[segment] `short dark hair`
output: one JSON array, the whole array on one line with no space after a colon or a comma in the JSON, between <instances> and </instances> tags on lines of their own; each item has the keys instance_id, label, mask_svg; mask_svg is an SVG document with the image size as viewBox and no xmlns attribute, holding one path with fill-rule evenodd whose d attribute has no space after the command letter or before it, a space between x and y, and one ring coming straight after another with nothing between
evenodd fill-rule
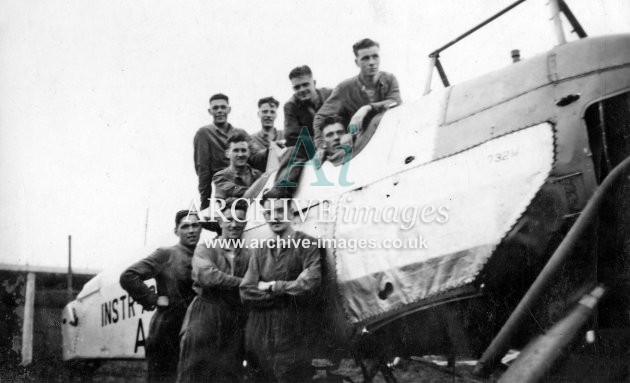
<instances>
[{"instance_id":1,"label":"short dark hair","mask_svg":"<svg viewBox=\"0 0 630 383\"><path fill-rule=\"evenodd\" d=\"M175 217L175 221L176 227L178 227L182 220L186 217L193 215L198 217L198 213L196 211L192 210L181 210L176 213Z\"/></svg>"},{"instance_id":2,"label":"short dark hair","mask_svg":"<svg viewBox=\"0 0 630 383\"><path fill-rule=\"evenodd\" d=\"M358 56L358 51L361 49L369 48L374 46L379 47L380 47L379 43L375 41L368 38L365 38L355 43L352 48L355 56Z\"/></svg>"},{"instance_id":3,"label":"short dark hair","mask_svg":"<svg viewBox=\"0 0 630 383\"><path fill-rule=\"evenodd\" d=\"M280 198L279 198L274 195L266 195L269 194L284 194L282 193L273 191L270 193L266 193L262 195L258 202L259 202L260 206L262 206L264 207L265 202L270 201L274 201L282 199Z\"/></svg>"},{"instance_id":4,"label":"short dark hair","mask_svg":"<svg viewBox=\"0 0 630 383\"><path fill-rule=\"evenodd\" d=\"M258 201L261 206L264 206L264 202L273 200L278 201L285 199L291 200L291 196L287 189L285 188L278 187L274 187L264 192L260 199Z\"/></svg>"},{"instance_id":5,"label":"short dark hair","mask_svg":"<svg viewBox=\"0 0 630 383\"><path fill-rule=\"evenodd\" d=\"M234 206L234 210L241 210L245 212L247 212L249 205L245 200L241 198L230 197L225 200L225 205L221 211L222 212L229 210Z\"/></svg>"},{"instance_id":6,"label":"short dark hair","mask_svg":"<svg viewBox=\"0 0 630 383\"><path fill-rule=\"evenodd\" d=\"M331 115L333 116L328 116L324 118L322 125L322 131L325 127L338 123L342 123L342 118L336 115Z\"/></svg>"},{"instance_id":7,"label":"short dark hair","mask_svg":"<svg viewBox=\"0 0 630 383\"><path fill-rule=\"evenodd\" d=\"M302 65L294 68L290 71L289 76L290 81L291 79L303 76L307 76L307 75L312 77L312 72L310 67L306 65Z\"/></svg>"},{"instance_id":8,"label":"short dark hair","mask_svg":"<svg viewBox=\"0 0 630 383\"><path fill-rule=\"evenodd\" d=\"M227 140L228 148L231 143L245 142L249 142L249 138L246 133L238 130L232 133L231 133Z\"/></svg>"},{"instance_id":9,"label":"short dark hair","mask_svg":"<svg viewBox=\"0 0 630 383\"><path fill-rule=\"evenodd\" d=\"M262 105L263 105L267 103L276 107L276 108L279 107L280 104L278 100L277 100L272 96L268 96L270 97L266 97L259 99L258 104L259 109Z\"/></svg>"},{"instance_id":10,"label":"short dark hair","mask_svg":"<svg viewBox=\"0 0 630 383\"><path fill-rule=\"evenodd\" d=\"M224 100L228 103L229 103L229 99L227 95L221 93L217 93L217 94L212 95L209 100L209 104L210 103L215 100Z\"/></svg>"}]
</instances>

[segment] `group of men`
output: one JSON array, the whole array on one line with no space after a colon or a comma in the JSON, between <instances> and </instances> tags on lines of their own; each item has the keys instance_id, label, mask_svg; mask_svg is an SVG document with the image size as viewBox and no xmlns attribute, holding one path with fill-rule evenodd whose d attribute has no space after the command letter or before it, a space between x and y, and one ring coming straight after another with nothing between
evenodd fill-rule
<instances>
[{"instance_id":1,"label":"group of men","mask_svg":"<svg viewBox=\"0 0 630 383\"><path fill-rule=\"evenodd\" d=\"M292 215L292 206L279 200L263 198L261 204L266 213L265 217L278 242L290 243L288 239L299 241L297 246L264 246L254 249L238 246L229 240L240 239L243 232L248 203L241 199L229 199L222 212L224 219L220 222L223 247L218 240L211 245L199 242L201 228L197 214L186 210L178 211L175 220L175 232L179 237L179 243L174 246L160 248L146 258L135 263L123 272L120 278L121 286L146 310L157 310L152 319L145 348L150 382L242 382L246 373L243 362L247 361L253 382L304 382L310 380L314 374L309 353L311 346L304 334L312 333L315 317L307 314L321 281L320 250L314 246L301 246L303 239L315 244L315 239L293 229L290 221L284 221L283 217ZM157 290L151 289L142 282L155 277Z\"/></svg>"},{"instance_id":2,"label":"group of men","mask_svg":"<svg viewBox=\"0 0 630 383\"><path fill-rule=\"evenodd\" d=\"M321 164L326 159L338 165L345 157L343 147L352 148L368 122L388 109L401 103L398 81L393 74L379 70L380 60L378 43L369 39L363 39L353 45L356 65L361 69L358 75L342 82L335 89L317 88L311 69L305 65L292 69L288 76L295 94L284 104L284 131L274 128L279 102L272 97L261 98L258 103L258 113L263 128L252 136L228 123L228 115L231 110L228 97L222 94L214 94L210 99L209 112L213 118L213 123L198 129L194 139L194 151L195 169L199 179L199 190L201 198L201 210L207 208L214 189L214 198L239 197L256 180L255 169L264 173L271 141L286 148L276 178L275 196L290 197L296 188L281 185L295 186L299 179L303 165L312 159Z\"/></svg>"},{"instance_id":3,"label":"group of men","mask_svg":"<svg viewBox=\"0 0 630 383\"><path fill-rule=\"evenodd\" d=\"M272 246L266 241L258 248L235 247L237 242L198 243L202 229L199 214L186 210L176 213L174 233L180 237L177 245L158 249L148 257L133 264L120 277L121 286L147 310L157 310L152 319L145 349L150 381L210 382L240 382L244 376L243 365L246 360L253 379L259 382L305 382L312 377L310 334L314 332L314 297L321 282L320 252L316 246L303 246L305 240L315 243L314 239L294 229L283 217L292 217L291 191L275 187L261 199L265 219L278 243L289 238L298 240L293 247ZM199 129L194 138L195 168L198 176L202 210L208 207L211 197L225 199L219 224L220 240L241 239L248 203L239 199L264 171L271 141L287 148L281 160L277 181L284 173L289 181L298 181L301 167L292 164L328 160L338 164L340 145L352 145L369 119L401 102L397 79L391 74L379 71L379 44L372 40L364 39L353 45L355 61L360 70L359 75L343 82L334 89L316 88L311 69L305 65L293 69L288 75L295 93L284 106L285 128L283 132L274 127L279 102L272 97L262 98L258 104L262 130L251 136L227 122L230 109L228 97L222 94L212 95L208 111L213 116L213 123ZM143 282L153 277L156 281L156 291L149 288Z\"/></svg>"}]
</instances>

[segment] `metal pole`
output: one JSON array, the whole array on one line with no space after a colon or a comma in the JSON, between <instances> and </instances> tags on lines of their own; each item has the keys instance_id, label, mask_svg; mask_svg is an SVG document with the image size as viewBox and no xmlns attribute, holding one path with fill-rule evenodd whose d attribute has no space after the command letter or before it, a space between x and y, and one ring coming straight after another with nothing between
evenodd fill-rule
<instances>
[{"instance_id":1,"label":"metal pole","mask_svg":"<svg viewBox=\"0 0 630 383\"><path fill-rule=\"evenodd\" d=\"M73 294L73 282L72 265L71 267L72 261L72 240L71 235L68 235L68 261L67 282L67 289L68 299L71 299Z\"/></svg>"},{"instance_id":2,"label":"metal pole","mask_svg":"<svg viewBox=\"0 0 630 383\"><path fill-rule=\"evenodd\" d=\"M566 39L564 33L562 22L560 16L560 8L557 0L550 0L549 4L551 11L551 18L554 25L554 31L556 35L557 45L562 45L566 43Z\"/></svg>"},{"instance_id":3,"label":"metal pole","mask_svg":"<svg viewBox=\"0 0 630 383\"><path fill-rule=\"evenodd\" d=\"M32 271L27 274L26 292L25 295L24 314L22 336L22 358L21 365L26 366L32 363L33 339L34 308L35 294L35 275Z\"/></svg>"},{"instance_id":4,"label":"metal pole","mask_svg":"<svg viewBox=\"0 0 630 383\"><path fill-rule=\"evenodd\" d=\"M439 59L439 57L437 57L435 63L436 69L437 69L443 83L444 87L446 87L450 86L450 84L447 77L445 72Z\"/></svg>"},{"instance_id":5,"label":"metal pole","mask_svg":"<svg viewBox=\"0 0 630 383\"><path fill-rule=\"evenodd\" d=\"M144 240L144 244L146 247L147 240L148 224L149 212L149 208L147 208L145 218L145 225Z\"/></svg>"},{"instance_id":6,"label":"metal pole","mask_svg":"<svg viewBox=\"0 0 630 383\"><path fill-rule=\"evenodd\" d=\"M554 364L566 351L578 332L592 315L597 304L605 292L603 286L598 286L588 294L583 296L576 307L563 319L556 324L547 332L525 348L511 366L499 379L499 383L519 382L524 383L532 383L541 382Z\"/></svg>"},{"instance_id":7,"label":"metal pole","mask_svg":"<svg viewBox=\"0 0 630 383\"><path fill-rule=\"evenodd\" d=\"M437 58L436 56L430 56L429 58L429 62L427 74L425 80L425 89L423 95L426 95L430 93L431 89L432 76L435 65Z\"/></svg>"},{"instance_id":8,"label":"metal pole","mask_svg":"<svg viewBox=\"0 0 630 383\"><path fill-rule=\"evenodd\" d=\"M587 34L581 25L568 6L564 0L558 0L560 10L564 13L567 19L572 26L574 30L581 39L587 37Z\"/></svg>"},{"instance_id":9,"label":"metal pole","mask_svg":"<svg viewBox=\"0 0 630 383\"><path fill-rule=\"evenodd\" d=\"M597 218L604 200L619 178L627 174L630 169L630 156L612 170L597 189L567 234L546 264L485 352L477 364L473 373L479 376L485 376L493 369L496 363L507 351L513 336L517 331L522 323L529 315L529 309L535 305L553 279L557 271L562 268L564 264L572 254L577 242L590 226Z\"/></svg>"},{"instance_id":10,"label":"metal pole","mask_svg":"<svg viewBox=\"0 0 630 383\"><path fill-rule=\"evenodd\" d=\"M486 25L525 1L526 0L518 0L494 15L484 21L456 38L450 42L439 48L428 56L437 55L442 51L453 45L464 38Z\"/></svg>"},{"instance_id":11,"label":"metal pole","mask_svg":"<svg viewBox=\"0 0 630 383\"><path fill-rule=\"evenodd\" d=\"M441 52L478 30L512 9L527 0L518 0L513 3L463 34L429 54L430 61L429 70L425 84L425 89L423 95L429 94L431 90L431 84L433 69L437 67L443 83L445 87L450 86L444 70L439 61L439 56Z\"/></svg>"}]
</instances>

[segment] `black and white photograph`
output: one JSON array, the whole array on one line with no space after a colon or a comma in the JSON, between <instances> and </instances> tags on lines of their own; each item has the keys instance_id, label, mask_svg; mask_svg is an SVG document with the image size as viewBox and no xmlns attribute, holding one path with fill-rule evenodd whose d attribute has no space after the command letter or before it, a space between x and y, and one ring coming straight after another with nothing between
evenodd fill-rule
<instances>
[{"instance_id":1,"label":"black and white photograph","mask_svg":"<svg viewBox=\"0 0 630 383\"><path fill-rule=\"evenodd\" d=\"M154 1L1 0L0 9L0 382L355 383L630 382L630 3L626 0L388 0Z\"/></svg>"}]
</instances>

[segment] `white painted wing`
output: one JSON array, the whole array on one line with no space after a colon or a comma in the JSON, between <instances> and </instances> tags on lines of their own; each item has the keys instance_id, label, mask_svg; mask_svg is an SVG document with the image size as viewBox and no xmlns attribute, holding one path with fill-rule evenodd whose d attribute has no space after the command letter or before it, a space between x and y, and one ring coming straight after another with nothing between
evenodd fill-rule
<instances>
[{"instance_id":1,"label":"white painted wing","mask_svg":"<svg viewBox=\"0 0 630 383\"><path fill-rule=\"evenodd\" d=\"M457 154L406 170L372 183L360 189L342 194L337 206L334 234L338 244L335 250L337 279L344 306L351 321L355 323L448 290L472 282L506 234L516 223L546 180L553 165L554 153L553 127L549 124L543 123L492 140ZM388 249L382 248L390 241L389 245L413 246L415 237L417 246L422 246L422 238L427 248ZM374 244L376 248L354 249L349 246L353 241L357 248L361 241ZM365 220L365 211L371 207L373 215ZM378 293L385 291L388 283L391 292L378 297ZM414 222L413 215L416 208L418 212ZM378 220L373 216L379 212Z\"/></svg>"}]
</instances>

